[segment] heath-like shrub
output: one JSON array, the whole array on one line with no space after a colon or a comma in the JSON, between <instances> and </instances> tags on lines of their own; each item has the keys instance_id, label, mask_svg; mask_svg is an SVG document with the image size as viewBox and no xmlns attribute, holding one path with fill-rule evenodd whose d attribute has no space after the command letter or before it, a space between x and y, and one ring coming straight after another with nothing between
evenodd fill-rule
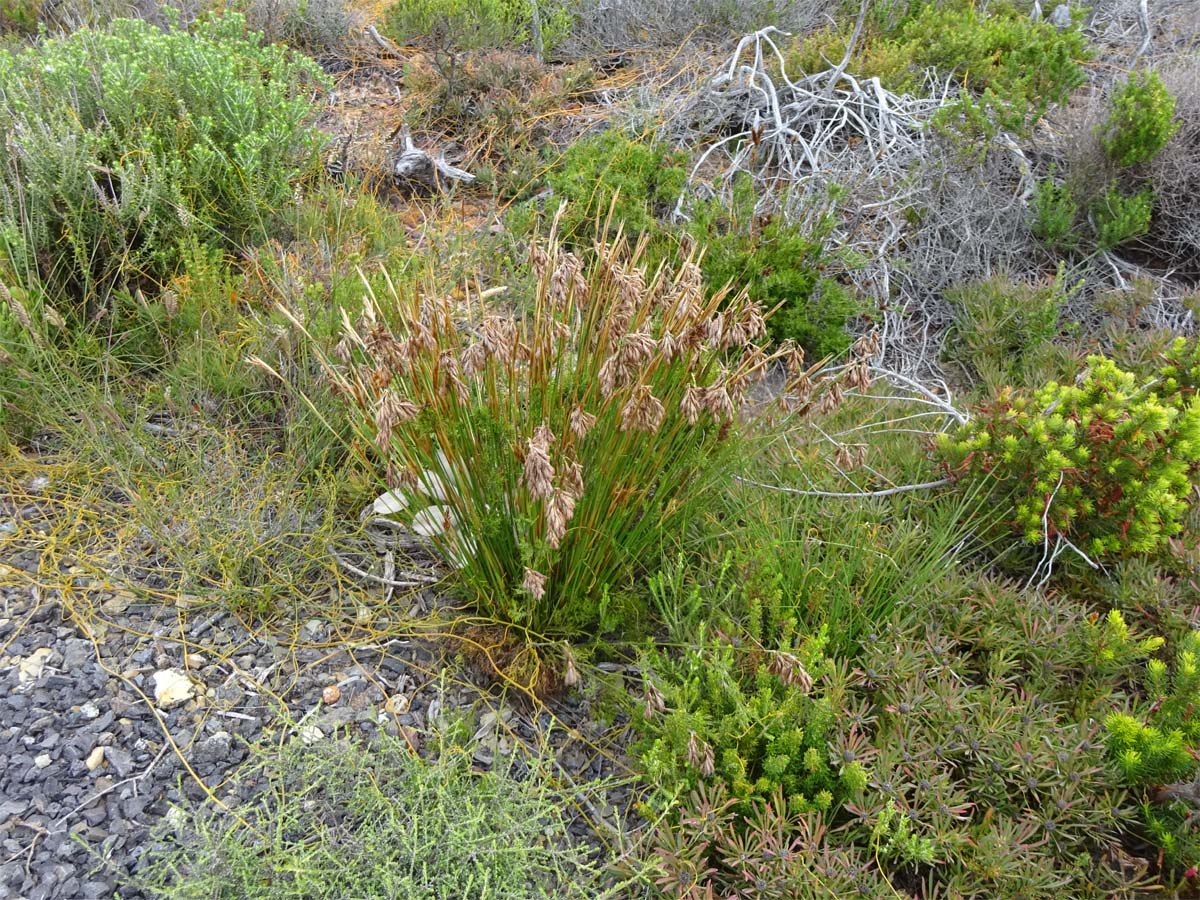
<instances>
[{"instance_id":1,"label":"heath-like shrub","mask_svg":"<svg viewBox=\"0 0 1200 900\"><path fill-rule=\"evenodd\" d=\"M823 655L825 639L821 634L797 641L791 651L771 650L711 633L711 627L702 625L695 645L677 659L654 653L644 663L655 675L646 685L647 699L640 726L647 737L641 756L647 779L667 797L685 795L702 784L721 783L745 813L754 801L767 802L778 791L791 812L827 812L866 786L867 772L857 761L831 763L827 747L836 718L835 711L813 682L825 675L831 663Z\"/></svg>"},{"instance_id":2,"label":"heath-like shrub","mask_svg":"<svg viewBox=\"0 0 1200 900\"><path fill-rule=\"evenodd\" d=\"M1149 659L1142 678L1143 697L1132 712L1112 712L1105 720L1110 759L1125 785L1143 795L1140 813L1145 835L1162 849L1169 862L1180 867L1200 863L1200 829L1196 818L1200 799L1194 785L1198 770L1197 755L1200 750L1200 717L1194 713L1200 704L1200 632L1190 631L1184 636L1175 650L1171 664L1159 658Z\"/></svg>"},{"instance_id":3,"label":"heath-like shrub","mask_svg":"<svg viewBox=\"0 0 1200 900\"><path fill-rule=\"evenodd\" d=\"M111 291L150 291L170 278L179 268L183 246L193 241L232 249L262 236L293 199L294 180L317 159L322 139L312 126L314 93L327 83L314 63L277 46L261 46L257 35L247 34L243 18L233 15L199 22L193 32L160 29L140 20L117 20L102 31L83 30L21 51L0 53L0 129L7 137L0 149L0 269L9 268L22 280L42 283L52 293L78 302L59 311L79 319L96 316Z\"/></svg>"},{"instance_id":4,"label":"heath-like shrub","mask_svg":"<svg viewBox=\"0 0 1200 900\"><path fill-rule=\"evenodd\" d=\"M1099 247L1105 250L1110 250L1146 233L1149 228L1153 207L1153 195L1149 189L1130 195L1124 194L1114 185L1092 205L1092 218Z\"/></svg>"},{"instance_id":5,"label":"heath-like shrub","mask_svg":"<svg viewBox=\"0 0 1200 900\"><path fill-rule=\"evenodd\" d=\"M564 239L586 246L603 230L606 221L613 232L620 226L630 235L650 234L656 238L654 252L661 255L665 229L658 218L669 212L684 189L687 176L684 157L654 140L636 140L617 129L577 141L565 152L559 164L547 179L556 195L570 202L560 225Z\"/></svg>"},{"instance_id":6,"label":"heath-like shrub","mask_svg":"<svg viewBox=\"0 0 1200 900\"><path fill-rule=\"evenodd\" d=\"M1100 130L1101 145L1110 159L1120 166L1132 166L1148 161L1162 151L1180 126L1175 120L1175 100L1155 72L1140 72L1131 75L1114 92L1109 115Z\"/></svg>"},{"instance_id":7,"label":"heath-like shrub","mask_svg":"<svg viewBox=\"0 0 1200 900\"><path fill-rule=\"evenodd\" d=\"M1162 396L1102 356L1088 357L1088 369L1075 386L1050 383L1031 394L1004 390L955 435L945 437L940 444L948 471L959 478L983 482L1002 502L1013 503L1011 526L1031 544L1055 543L1060 536L1094 558L1156 552L1182 527L1200 457L1200 406L1191 398Z\"/></svg>"},{"instance_id":8,"label":"heath-like shrub","mask_svg":"<svg viewBox=\"0 0 1200 900\"><path fill-rule=\"evenodd\" d=\"M1059 276L1040 284L1029 284L998 276L983 281L960 285L946 292L946 298L954 312L953 332L947 343L947 355L959 361L974 372L990 390L995 391L1005 384L1021 384L1040 359L1046 356L1059 332L1059 315L1068 293L1060 270Z\"/></svg>"},{"instance_id":9,"label":"heath-like shrub","mask_svg":"<svg viewBox=\"0 0 1200 900\"><path fill-rule=\"evenodd\" d=\"M486 49L510 49L532 41L538 51L549 51L566 39L570 31L571 17L560 4L533 0L398 0L386 12L386 26L393 37L404 43L422 44L447 53Z\"/></svg>"},{"instance_id":10,"label":"heath-like shrub","mask_svg":"<svg viewBox=\"0 0 1200 900\"><path fill-rule=\"evenodd\" d=\"M779 216L762 216L755 213L756 198L750 178L736 182L730 202L715 200L694 204L685 231L705 250L701 265L707 281L715 287L730 282L746 290L751 300L772 311L767 323L776 340L792 340L815 358L843 353L852 343L845 324L860 308L848 288L823 273L833 254L827 244L836 220L829 203L814 206L808 224L794 224Z\"/></svg>"},{"instance_id":11,"label":"heath-like shrub","mask_svg":"<svg viewBox=\"0 0 1200 900\"><path fill-rule=\"evenodd\" d=\"M1050 176L1037 182L1032 204L1031 232L1051 249L1060 252L1074 248L1079 242L1075 229L1081 211L1074 187L1068 182L1055 181L1052 171Z\"/></svg>"},{"instance_id":12,"label":"heath-like shrub","mask_svg":"<svg viewBox=\"0 0 1200 900\"><path fill-rule=\"evenodd\" d=\"M1048 22L1030 18L1027 11L1005 2L982 5L961 0L916 0L897 18L886 13L902 8L900 4L882 4L874 8L869 27L858 43L850 69L856 76L878 76L886 87L899 92L921 91L928 70L951 76L963 89L960 99L945 106L941 121L987 135L999 130L1026 132L1052 104L1063 102L1084 79L1081 63L1089 57L1085 39L1076 25L1060 30ZM842 34L819 32L803 40L795 53L796 71L822 71L842 59L849 36L849 30Z\"/></svg>"},{"instance_id":13,"label":"heath-like shrub","mask_svg":"<svg viewBox=\"0 0 1200 900\"><path fill-rule=\"evenodd\" d=\"M392 489L379 506L417 533L428 536L463 578L483 614L541 635L569 636L608 628L622 620L618 598L637 576L656 565L664 545L694 524L712 489L729 475L741 395L768 360L754 343L766 329L759 308L739 297L708 293L693 261L648 276L638 250L627 256L618 247L606 246L585 260L555 245L534 244L535 291L513 311L489 310L480 299L459 302L431 293L400 291L368 303L365 317L348 331L339 349L346 363L329 372L358 410L360 430L377 447Z\"/></svg>"},{"instance_id":14,"label":"heath-like shrub","mask_svg":"<svg viewBox=\"0 0 1200 900\"><path fill-rule=\"evenodd\" d=\"M752 801L748 808L730 796L720 783L696 790L683 805L678 825L661 826L655 831L651 854L654 882L664 900L707 900L716 896L751 900L826 900L833 897L858 897L867 900L896 900L900 895L873 861L871 853L832 834L819 814L797 812L789 806L782 792Z\"/></svg>"},{"instance_id":15,"label":"heath-like shrub","mask_svg":"<svg viewBox=\"0 0 1200 900\"><path fill-rule=\"evenodd\" d=\"M1092 698L1079 709L1078 666L1092 655L1082 631L1088 625L1074 600L1020 594L1001 585L981 582L947 593L940 604L911 603L896 620L880 626L856 663L862 678L855 692L868 707L858 713L872 753L870 787L850 810L854 815L840 839L877 853L894 885L921 897L1006 898L1111 897L1126 876L1104 860L1127 825L1130 811L1106 764L1104 743L1090 717L1096 711ZM1094 672L1096 703L1108 703L1121 678L1105 665ZM853 708L840 718L854 722Z\"/></svg>"}]
</instances>

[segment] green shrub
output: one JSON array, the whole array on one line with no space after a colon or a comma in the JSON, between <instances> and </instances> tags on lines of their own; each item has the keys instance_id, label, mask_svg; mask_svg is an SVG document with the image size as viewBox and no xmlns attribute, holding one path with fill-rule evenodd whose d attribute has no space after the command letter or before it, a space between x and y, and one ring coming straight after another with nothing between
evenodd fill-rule
<instances>
[{"instance_id":1,"label":"green shrub","mask_svg":"<svg viewBox=\"0 0 1200 900\"><path fill-rule=\"evenodd\" d=\"M1149 188L1133 195L1124 194L1114 185L1093 205L1092 215L1095 226L1097 243L1103 250L1110 250L1148 232L1153 208L1153 195Z\"/></svg>"},{"instance_id":2,"label":"green shrub","mask_svg":"<svg viewBox=\"0 0 1200 900\"><path fill-rule=\"evenodd\" d=\"M637 624L623 593L657 565L663 547L684 534L730 473L731 455L737 451L737 412L747 380L768 363L752 346L765 329L759 309L742 299L707 293L695 263L684 262L676 274L647 275L640 256L604 246L584 262L572 253L538 244L533 249L536 289L520 302L521 314L490 314L477 302L456 302L440 293L397 292L348 333L340 351L350 367L328 370L342 392L353 399L359 434L377 447L389 473L392 513L432 541L461 577L484 615L536 635L566 637Z\"/></svg>"},{"instance_id":3,"label":"green shrub","mask_svg":"<svg viewBox=\"0 0 1200 900\"><path fill-rule=\"evenodd\" d=\"M1074 187L1068 182L1059 183L1055 181L1051 172L1050 176L1037 182L1032 205L1033 215L1030 227L1035 237L1044 243L1052 250L1058 252L1068 251L1078 246L1079 239L1075 231L1081 211Z\"/></svg>"},{"instance_id":4,"label":"green shrub","mask_svg":"<svg viewBox=\"0 0 1200 900\"><path fill-rule=\"evenodd\" d=\"M275 46L261 47L256 35L246 33L242 17L230 16L200 22L193 32L164 31L138 20L116 20L105 31L82 31L15 53L0 53L0 129L12 136L0 150L0 265L28 283L42 283L52 295L71 299L60 311L75 326L101 314L112 293L151 292L178 271L187 246L197 243L231 249L266 235L293 200L294 180L317 161L321 140L311 124L314 114L311 92L327 83L315 64Z\"/></svg>"},{"instance_id":5,"label":"green shrub","mask_svg":"<svg viewBox=\"0 0 1200 900\"><path fill-rule=\"evenodd\" d=\"M593 240L611 238L620 226L632 240L646 233L656 242L653 255L660 256L666 252L661 245L668 240L659 219L673 208L684 188L687 177L684 155L672 152L660 142L634 139L616 128L573 142L547 179L556 196L569 203L558 227L566 240L579 246L589 246Z\"/></svg>"},{"instance_id":6,"label":"green shrub","mask_svg":"<svg viewBox=\"0 0 1200 900\"><path fill-rule=\"evenodd\" d=\"M544 779L474 772L468 752L447 747L433 762L420 759L404 740L379 736L372 746L334 739L306 747L296 739L281 748L258 749L238 777L261 788L251 799L235 805L233 813L215 805L186 809L182 828L168 826L149 857L138 885L164 900L254 900L374 898L524 900L595 897L596 886L582 850L572 846L567 829L571 800L555 792Z\"/></svg>"},{"instance_id":7,"label":"green shrub","mask_svg":"<svg viewBox=\"0 0 1200 900\"><path fill-rule=\"evenodd\" d=\"M1161 381L1161 388L1164 395L1180 395L1189 399L1194 398L1200 390L1200 340L1194 338L1176 337L1161 358L1157 373Z\"/></svg>"},{"instance_id":8,"label":"green shrub","mask_svg":"<svg viewBox=\"0 0 1200 900\"><path fill-rule=\"evenodd\" d=\"M638 725L645 736L640 756L645 778L656 790L657 803L670 803L703 785L721 784L743 812L780 791L790 812L828 812L866 787L866 770L852 761L831 765L827 746L837 715L827 699L814 691L814 682L827 673L830 663L824 656L825 637L819 635L796 641L789 651L767 649L750 639L733 643L702 624L693 644L678 657L652 652L642 666L655 674L647 689L651 698ZM657 709L660 698L666 710Z\"/></svg>"},{"instance_id":9,"label":"green shrub","mask_svg":"<svg viewBox=\"0 0 1200 900\"><path fill-rule=\"evenodd\" d=\"M1034 19L1011 4L992 4L983 12L974 4L960 4L948 10L943 4L926 3L898 29L904 42L914 50L914 63L919 67L933 66L961 77L970 96L962 100L962 112L968 116L984 114L990 126L1023 134L1039 120L1051 104L1064 102L1072 90L1083 82L1084 74L1080 63L1088 58L1085 39L1076 25L1061 31L1048 22Z\"/></svg>"},{"instance_id":10,"label":"green shrub","mask_svg":"<svg viewBox=\"0 0 1200 900\"><path fill-rule=\"evenodd\" d=\"M550 52L569 36L571 18L562 6L534 0L398 0L387 11L385 18L387 33L402 43L421 44L446 53L488 49L509 50L517 46L540 41L542 52Z\"/></svg>"},{"instance_id":11,"label":"green shrub","mask_svg":"<svg viewBox=\"0 0 1200 900\"><path fill-rule=\"evenodd\" d=\"M745 289L752 301L773 312L767 322L776 341L792 340L817 357L844 352L851 342L845 324L861 307L844 285L822 274L834 255L827 243L837 221L827 201L815 210L810 225L793 225L780 216L761 216L755 212L756 199L750 179L738 179L729 200L716 199L697 202L689 208L690 220L678 231L660 220L682 196L687 178L683 157L656 141L637 141L618 131L609 131L573 144L548 180L556 195L571 201L560 228L575 243L586 246L599 235L612 234L621 226L626 234L648 236L651 264L672 253L681 231L704 250L700 265L709 286L719 288L731 282L735 289Z\"/></svg>"},{"instance_id":12,"label":"green shrub","mask_svg":"<svg viewBox=\"0 0 1200 900\"><path fill-rule=\"evenodd\" d=\"M1188 631L1176 647L1172 666L1157 658L1148 661L1142 680L1143 695L1132 713L1114 712L1104 719L1110 759L1124 783L1141 794L1140 812L1144 834L1160 848L1172 866L1195 865L1200 858L1200 839L1194 819L1196 798L1192 786L1198 772L1197 754L1200 750L1200 718L1195 713L1200 704L1200 632Z\"/></svg>"},{"instance_id":13,"label":"green shrub","mask_svg":"<svg viewBox=\"0 0 1200 900\"><path fill-rule=\"evenodd\" d=\"M736 897L745 900L823 900L855 896L867 900L895 900L899 895L884 873L872 866L871 852L844 841L839 833L828 831L820 814L795 812L779 791L767 798L756 798L747 806L729 796L724 786L719 782L701 787L682 803L678 824L661 825L652 833L651 866L659 896L676 900L683 898Z\"/></svg>"},{"instance_id":14,"label":"green shrub","mask_svg":"<svg viewBox=\"0 0 1200 900\"><path fill-rule=\"evenodd\" d=\"M42 6L41 0L0 0L0 35L16 34L22 36L36 33Z\"/></svg>"},{"instance_id":15,"label":"green shrub","mask_svg":"<svg viewBox=\"0 0 1200 900\"><path fill-rule=\"evenodd\" d=\"M1081 63L1089 57L1085 39L1076 24L1061 31L1047 21L1034 19L1014 4L1004 2L981 5L965 0L916 0L891 22L877 9L849 67L856 77L878 76L886 87L901 93L920 90L926 69L933 68L941 75L953 75L963 88L961 97L941 112L941 123L976 134L990 135L1001 129L1025 134L1052 104L1064 102L1072 90L1084 81ZM841 60L849 37L848 31L840 35L819 34L800 44L795 61L801 71L820 71Z\"/></svg>"},{"instance_id":16,"label":"green shrub","mask_svg":"<svg viewBox=\"0 0 1200 900\"><path fill-rule=\"evenodd\" d=\"M980 410L976 419L939 443L948 471L970 482L984 484L1000 503L1013 503L1010 525L1030 543L1056 542L1060 536L1097 558L1156 552L1181 529L1200 460L1200 403L1178 396L1161 396L1104 357L1088 357L1088 370L1076 386L1051 383L1031 394L1006 390Z\"/></svg>"},{"instance_id":17,"label":"green shrub","mask_svg":"<svg viewBox=\"0 0 1200 900\"><path fill-rule=\"evenodd\" d=\"M1059 317L1068 293L1061 268L1058 276L1040 285L1016 282L1001 276L956 287L946 292L946 298L954 310L954 323L946 344L949 355L974 371L989 391L994 392L1006 384L1022 385L1035 376L1053 350L1053 342L1059 333Z\"/></svg>"},{"instance_id":18,"label":"green shrub","mask_svg":"<svg viewBox=\"0 0 1200 900\"><path fill-rule=\"evenodd\" d=\"M1155 72L1142 71L1129 76L1114 92L1109 116L1100 128L1101 145L1111 161L1121 166L1134 166L1148 161L1159 154L1178 130L1179 125L1175 120L1175 100Z\"/></svg>"},{"instance_id":19,"label":"green shrub","mask_svg":"<svg viewBox=\"0 0 1200 900\"><path fill-rule=\"evenodd\" d=\"M751 300L773 313L767 318L771 334L777 341L792 340L815 358L840 354L849 348L851 341L845 323L859 311L859 304L844 286L822 274L831 254L827 245L837 219L829 209L819 210L806 228L790 224L781 216L756 216L752 182L747 178L736 183L731 201L716 199L695 204L684 230L705 250L701 265L707 282L717 287L730 282L746 290Z\"/></svg>"}]
</instances>

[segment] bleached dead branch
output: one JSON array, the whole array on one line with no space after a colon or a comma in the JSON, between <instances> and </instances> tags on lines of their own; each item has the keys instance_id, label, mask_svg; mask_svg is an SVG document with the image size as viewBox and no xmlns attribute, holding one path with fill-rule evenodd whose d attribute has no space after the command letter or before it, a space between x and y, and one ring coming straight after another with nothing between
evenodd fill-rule
<instances>
[{"instance_id":1,"label":"bleached dead branch","mask_svg":"<svg viewBox=\"0 0 1200 900\"><path fill-rule=\"evenodd\" d=\"M860 81L845 71L845 64L793 80L788 74L784 56L775 38L783 33L771 26L743 37L723 68L677 119L685 133L676 136L682 144L707 144L691 170L692 187L708 169L722 186L728 186L739 173L747 173L759 183L761 197L777 199L794 188L814 182L827 184L826 174L834 161L848 155L876 160L879 167L889 167L918 154L927 137L925 126L942 103L942 98L898 95L884 89L876 77ZM677 218L686 218L690 192L680 196L674 212Z\"/></svg>"}]
</instances>

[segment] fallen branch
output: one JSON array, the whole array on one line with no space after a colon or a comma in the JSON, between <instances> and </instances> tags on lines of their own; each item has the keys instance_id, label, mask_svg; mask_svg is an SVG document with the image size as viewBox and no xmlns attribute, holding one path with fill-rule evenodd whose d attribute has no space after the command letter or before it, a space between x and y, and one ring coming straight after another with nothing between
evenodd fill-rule
<instances>
[{"instance_id":1,"label":"fallen branch","mask_svg":"<svg viewBox=\"0 0 1200 900\"><path fill-rule=\"evenodd\" d=\"M421 193L437 193L445 190L448 182L472 183L476 180L473 174L451 165L445 161L441 154L434 156L416 146L406 126L402 126L401 132L404 148L397 157L392 168L393 181L399 189Z\"/></svg>"},{"instance_id":2,"label":"fallen branch","mask_svg":"<svg viewBox=\"0 0 1200 900\"><path fill-rule=\"evenodd\" d=\"M804 490L782 485L773 485L738 476L736 480L741 483L791 495L839 499L862 499L884 497L920 490L929 490L947 486L952 483L952 479L946 478L928 482L895 486L891 488L872 491L838 492L815 490Z\"/></svg>"}]
</instances>

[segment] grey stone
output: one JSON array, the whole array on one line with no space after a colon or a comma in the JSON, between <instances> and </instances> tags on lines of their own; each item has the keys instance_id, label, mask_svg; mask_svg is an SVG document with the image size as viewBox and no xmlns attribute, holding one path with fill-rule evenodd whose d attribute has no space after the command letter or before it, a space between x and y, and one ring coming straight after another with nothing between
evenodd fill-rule
<instances>
[{"instance_id":1,"label":"grey stone","mask_svg":"<svg viewBox=\"0 0 1200 900\"><path fill-rule=\"evenodd\" d=\"M218 763L228 758L231 754L233 743L233 738L228 732L219 731L198 743L193 752L194 759L199 763L212 764Z\"/></svg>"},{"instance_id":2,"label":"grey stone","mask_svg":"<svg viewBox=\"0 0 1200 900\"><path fill-rule=\"evenodd\" d=\"M62 645L63 667L65 671L80 671L86 666L92 663L94 655L94 647L89 640L80 638L66 640Z\"/></svg>"},{"instance_id":3,"label":"grey stone","mask_svg":"<svg viewBox=\"0 0 1200 900\"><path fill-rule=\"evenodd\" d=\"M83 811L82 816L89 826L97 826L107 819L107 811L103 803L97 803L97 804Z\"/></svg>"},{"instance_id":4,"label":"grey stone","mask_svg":"<svg viewBox=\"0 0 1200 900\"><path fill-rule=\"evenodd\" d=\"M0 887L13 887L21 884L24 878L23 864L15 861L0 865Z\"/></svg>"},{"instance_id":5,"label":"grey stone","mask_svg":"<svg viewBox=\"0 0 1200 900\"><path fill-rule=\"evenodd\" d=\"M133 771L134 767L132 757L128 751L118 747L110 746L105 749L105 758L116 774L120 778L127 778Z\"/></svg>"}]
</instances>

